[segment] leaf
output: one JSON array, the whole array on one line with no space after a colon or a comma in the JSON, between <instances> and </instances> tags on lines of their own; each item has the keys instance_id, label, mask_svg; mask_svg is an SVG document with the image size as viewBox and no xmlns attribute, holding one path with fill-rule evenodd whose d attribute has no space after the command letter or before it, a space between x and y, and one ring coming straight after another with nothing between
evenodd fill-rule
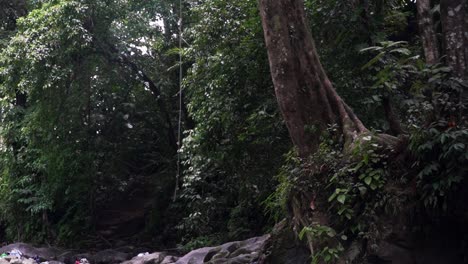
<instances>
[{"instance_id":1,"label":"leaf","mask_svg":"<svg viewBox=\"0 0 468 264\"><path fill-rule=\"evenodd\" d=\"M344 211L346 211L347 208L346 207L342 207L338 212L338 215L342 215Z\"/></svg>"},{"instance_id":2,"label":"leaf","mask_svg":"<svg viewBox=\"0 0 468 264\"><path fill-rule=\"evenodd\" d=\"M409 42L405 41L395 41L397 42L389 41L385 41L387 42L382 42L384 46L385 44L386 48L388 48L399 45L405 45Z\"/></svg>"},{"instance_id":3,"label":"leaf","mask_svg":"<svg viewBox=\"0 0 468 264\"><path fill-rule=\"evenodd\" d=\"M392 53L398 53L403 54L408 56L412 53L411 52L409 49L403 48L397 48L399 49L394 49L389 52Z\"/></svg>"},{"instance_id":4,"label":"leaf","mask_svg":"<svg viewBox=\"0 0 468 264\"><path fill-rule=\"evenodd\" d=\"M364 181L367 185L370 185L371 181L372 183L372 178L373 177L369 176L365 178Z\"/></svg>"},{"instance_id":5,"label":"leaf","mask_svg":"<svg viewBox=\"0 0 468 264\"><path fill-rule=\"evenodd\" d=\"M310 233L311 232L311 228L309 227L304 227L299 234L298 236L301 241L306 233Z\"/></svg>"},{"instance_id":6,"label":"leaf","mask_svg":"<svg viewBox=\"0 0 468 264\"><path fill-rule=\"evenodd\" d=\"M384 52L381 52L376 56L363 66L362 65L361 70L364 70L370 67L379 61L385 54Z\"/></svg>"},{"instance_id":7,"label":"leaf","mask_svg":"<svg viewBox=\"0 0 468 264\"><path fill-rule=\"evenodd\" d=\"M346 200L346 195L344 194L342 194L338 196L337 201L341 203L342 204L344 204Z\"/></svg>"},{"instance_id":8,"label":"leaf","mask_svg":"<svg viewBox=\"0 0 468 264\"><path fill-rule=\"evenodd\" d=\"M452 146L452 147L458 151L463 151L465 147L466 146L462 143L457 143Z\"/></svg>"},{"instance_id":9,"label":"leaf","mask_svg":"<svg viewBox=\"0 0 468 264\"><path fill-rule=\"evenodd\" d=\"M358 187L358 188L362 197L363 196L367 193L367 188L362 186L360 187Z\"/></svg>"},{"instance_id":10,"label":"leaf","mask_svg":"<svg viewBox=\"0 0 468 264\"><path fill-rule=\"evenodd\" d=\"M358 52L363 53L367 51L378 51L383 49L383 47L377 46L370 46L372 47L368 47L360 50L360 51Z\"/></svg>"}]
</instances>

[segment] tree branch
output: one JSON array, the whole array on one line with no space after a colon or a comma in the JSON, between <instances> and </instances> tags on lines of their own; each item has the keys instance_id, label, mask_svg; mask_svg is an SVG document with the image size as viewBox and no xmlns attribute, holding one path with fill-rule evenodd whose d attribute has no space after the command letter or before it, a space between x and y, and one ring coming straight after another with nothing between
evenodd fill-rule
<instances>
[{"instance_id":1,"label":"tree branch","mask_svg":"<svg viewBox=\"0 0 468 264\"><path fill-rule=\"evenodd\" d=\"M163 97L162 93L158 86L155 83L140 67L124 54L120 53L117 48L107 42L108 49L102 49L100 53L104 54L106 58L112 61L119 63L121 66L128 67L137 77L151 92L156 99L157 103L166 122L168 132L169 142L174 151L178 151L179 145L177 139L176 139L174 126L172 123L171 116L162 97ZM112 53L108 53L109 49Z\"/></svg>"}]
</instances>

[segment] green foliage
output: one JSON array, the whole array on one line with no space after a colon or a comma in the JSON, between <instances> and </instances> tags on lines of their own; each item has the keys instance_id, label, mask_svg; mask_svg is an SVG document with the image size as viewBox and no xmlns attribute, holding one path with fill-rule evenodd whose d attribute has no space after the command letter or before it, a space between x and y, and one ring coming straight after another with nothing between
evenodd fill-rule
<instances>
[{"instance_id":1,"label":"green foliage","mask_svg":"<svg viewBox=\"0 0 468 264\"><path fill-rule=\"evenodd\" d=\"M350 153L344 153L339 124L333 124L322 136L319 150L307 160L300 160L291 148L287 131L278 109L271 77L257 0L208 0L183 2L182 11L174 0L127 1L95 0L50 0L12 1L0 0L0 223L7 226L7 238L66 244L81 244L76 238L93 236L106 208L134 198L146 199L141 209L148 211L144 238L179 243L184 250L262 234L289 213L291 202L299 194L307 194L307 211L321 205L333 217L329 227L315 224L304 228L299 235L313 238L323 244L313 257L313 263L332 263L338 258L348 237L371 240L378 236L377 223L382 214L397 215L411 188L428 211L442 209L447 212L461 203L457 199L466 186L468 132L466 122L466 80L451 77L450 69L441 65L427 66L416 54L422 53L412 25L415 15L415 4L411 1L364 1L306 0L305 4L322 62L338 92L373 132L357 138ZM377 133L391 131L384 117L383 101L395 101L395 113L409 137L410 157L401 164L393 164L393 153L377 142ZM180 121L184 139L179 153L182 158L182 187L175 202L171 202L175 183L176 147L169 140L179 120L179 110L184 114ZM184 74L182 109L179 109L179 65ZM183 47L178 47L180 10L183 15ZM316 133L316 126L306 126L305 133ZM178 62L178 54L184 55L182 65Z\"/></svg>"},{"instance_id":2,"label":"green foliage","mask_svg":"<svg viewBox=\"0 0 468 264\"><path fill-rule=\"evenodd\" d=\"M193 27L186 31L191 46L185 50L190 60L194 62L185 81L186 92L189 99L188 109L197 125L193 130L187 131L182 151L185 169L183 191L180 197L186 211L186 216L178 227L187 242L194 237L229 231L222 239L239 239L260 233L267 222L266 218L261 216L262 209L259 204L270 194L276 183L271 180L280 164L281 156L289 147L286 131L281 121L277 107L270 78L260 19L258 14L256 1L202 1L192 7L192 17L197 19Z\"/></svg>"},{"instance_id":3,"label":"green foliage","mask_svg":"<svg viewBox=\"0 0 468 264\"><path fill-rule=\"evenodd\" d=\"M417 184L422 196L424 204L427 208L433 208L441 206L446 212L451 203L456 202L457 192L459 190L468 170L467 164L468 158L467 152L468 132L468 128L450 128L442 131L436 126L413 135L411 147L417 159L412 165L418 169L417 178Z\"/></svg>"},{"instance_id":4,"label":"green foliage","mask_svg":"<svg viewBox=\"0 0 468 264\"><path fill-rule=\"evenodd\" d=\"M370 135L361 138L354 149L349 163L338 167L332 164L336 168L332 173L327 187L332 191L328 199L331 212L338 217L339 222L344 234L350 232L355 235L364 235L367 231L374 218L384 206L383 199L384 194L383 189L389 177L389 172L386 155L382 153L382 147L373 139L375 136Z\"/></svg>"},{"instance_id":5,"label":"green foliage","mask_svg":"<svg viewBox=\"0 0 468 264\"><path fill-rule=\"evenodd\" d=\"M263 205L267 214L271 216L275 222L278 222L284 218L287 214L287 208L291 191L294 186L293 179L297 179L301 172L300 168L300 161L297 157L297 153L295 151L291 151L285 155L285 161L278 174L276 177L278 182L278 184L274 192L268 196L266 200L262 202L262 206Z\"/></svg>"},{"instance_id":6,"label":"green foliage","mask_svg":"<svg viewBox=\"0 0 468 264\"><path fill-rule=\"evenodd\" d=\"M0 204L2 210L1 219L7 223L9 238L64 243L81 243L74 238L93 232L98 220L100 211L123 197L132 198L132 193L155 193L172 189L168 171L173 171L174 158L166 139L167 131L154 99L141 82L126 68L113 62L112 55L102 52L101 48L110 39L120 38L122 42L119 46L131 45L136 34L125 35L121 28L119 36L113 34L114 27L128 16L142 11L129 5L118 9L116 5L100 1L42 1L34 4L28 16L17 20L18 31L0 55L0 79L2 120L1 179L2 185ZM145 57L141 52L128 57ZM162 38L161 33L153 38ZM149 186L158 186L151 191ZM164 205L157 210L165 210Z\"/></svg>"},{"instance_id":7,"label":"green foliage","mask_svg":"<svg viewBox=\"0 0 468 264\"><path fill-rule=\"evenodd\" d=\"M399 0L391 1L351 1L329 0L307 0L306 5L308 14L310 18L311 28L322 63L339 94L353 109L366 126L378 130L387 131L388 127L384 119L381 96L383 91L375 89L375 73L370 73L362 70L362 66L369 62L374 56L370 52L362 53L358 51L368 47L373 47L382 42L395 41L407 41L413 50L416 34L412 32L408 20L415 20L415 8L414 3Z\"/></svg>"},{"instance_id":8,"label":"green foliage","mask_svg":"<svg viewBox=\"0 0 468 264\"><path fill-rule=\"evenodd\" d=\"M328 263L334 263L339 259L340 255L344 250L342 245L337 239L337 235L334 229L330 227L317 224L311 227L304 227L299 234L299 238L303 240L305 235L310 236L313 241L320 245L321 244L326 243L331 240L334 240L337 245L332 247L328 246L324 246L319 249L312 257L311 264ZM342 235L341 240L347 240L346 236Z\"/></svg>"},{"instance_id":9,"label":"green foliage","mask_svg":"<svg viewBox=\"0 0 468 264\"><path fill-rule=\"evenodd\" d=\"M417 176L415 180L422 199L426 208L431 209L441 209L445 212L458 203L456 198L466 179L467 168L467 157L468 132L466 116L467 111L466 104L466 98L463 97L464 92L468 87L468 82L450 76L450 69L436 65L425 69L420 72L420 80L426 78L427 82L419 81L412 88L420 95L418 99L408 103L412 131L410 149L416 160L411 164Z\"/></svg>"},{"instance_id":10,"label":"green foliage","mask_svg":"<svg viewBox=\"0 0 468 264\"><path fill-rule=\"evenodd\" d=\"M204 236L200 236L195 238L191 240L187 243L180 247L185 252L189 252L196 249L209 246L215 246L219 244L219 241L223 240L222 239L222 238L218 236L221 234L211 234L213 235Z\"/></svg>"}]
</instances>

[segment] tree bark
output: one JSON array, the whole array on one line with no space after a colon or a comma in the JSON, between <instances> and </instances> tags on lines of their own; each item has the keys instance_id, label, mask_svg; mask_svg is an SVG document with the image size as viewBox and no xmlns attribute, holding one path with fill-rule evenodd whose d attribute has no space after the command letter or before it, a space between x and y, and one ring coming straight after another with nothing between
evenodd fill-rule
<instances>
[{"instance_id":1,"label":"tree bark","mask_svg":"<svg viewBox=\"0 0 468 264\"><path fill-rule=\"evenodd\" d=\"M435 30L434 25L433 17L431 13L431 9L430 0L417 0L417 7L418 17L419 31L422 42L425 57L427 64L434 64L438 62L439 56L438 43Z\"/></svg>"},{"instance_id":2,"label":"tree bark","mask_svg":"<svg viewBox=\"0 0 468 264\"><path fill-rule=\"evenodd\" d=\"M315 152L319 145L320 135L329 125L338 124L344 137L346 145L351 144L358 135L368 131L357 117L336 92L331 82L324 71L318 56L312 36L307 25L303 0L259 0L260 10L272 77L279 106L289 131L292 140L298 150L301 157L306 157Z\"/></svg>"},{"instance_id":3,"label":"tree bark","mask_svg":"<svg viewBox=\"0 0 468 264\"><path fill-rule=\"evenodd\" d=\"M390 128L392 134L396 136L401 134L404 132L398 119L393 109L390 98L389 96L384 96L383 99L383 106L385 113L386 118Z\"/></svg>"},{"instance_id":4,"label":"tree bark","mask_svg":"<svg viewBox=\"0 0 468 264\"><path fill-rule=\"evenodd\" d=\"M464 13L464 24L463 29L464 27L464 45L465 63L465 67L466 65L465 72L465 78L468 78L468 1L465 0Z\"/></svg>"},{"instance_id":5,"label":"tree bark","mask_svg":"<svg viewBox=\"0 0 468 264\"><path fill-rule=\"evenodd\" d=\"M468 35L467 9L468 1L466 0L441 0L440 6L441 8L441 18L447 64L451 67L456 77L465 78L468 76Z\"/></svg>"}]
</instances>

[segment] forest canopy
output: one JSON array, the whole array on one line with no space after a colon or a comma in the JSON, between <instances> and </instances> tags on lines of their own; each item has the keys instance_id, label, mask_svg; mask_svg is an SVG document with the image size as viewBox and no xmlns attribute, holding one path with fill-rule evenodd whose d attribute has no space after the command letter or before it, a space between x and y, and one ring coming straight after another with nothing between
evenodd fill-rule
<instances>
[{"instance_id":1,"label":"forest canopy","mask_svg":"<svg viewBox=\"0 0 468 264\"><path fill-rule=\"evenodd\" d=\"M291 231L297 238L293 244L307 248L312 263L329 263L370 255L372 246L389 236L388 226L409 225L426 231L448 226L463 234L457 246L466 251L468 217L466 213L468 157L467 99L468 93L468 2L461 0L378 0L182 0L0 0L0 236L9 241L23 241L78 247L107 246L119 241L185 250L271 233L274 240ZM361 253L351 258L348 250L357 244ZM278 231L280 222L287 223L284 231Z\"/></svg>"}]
</instances>

